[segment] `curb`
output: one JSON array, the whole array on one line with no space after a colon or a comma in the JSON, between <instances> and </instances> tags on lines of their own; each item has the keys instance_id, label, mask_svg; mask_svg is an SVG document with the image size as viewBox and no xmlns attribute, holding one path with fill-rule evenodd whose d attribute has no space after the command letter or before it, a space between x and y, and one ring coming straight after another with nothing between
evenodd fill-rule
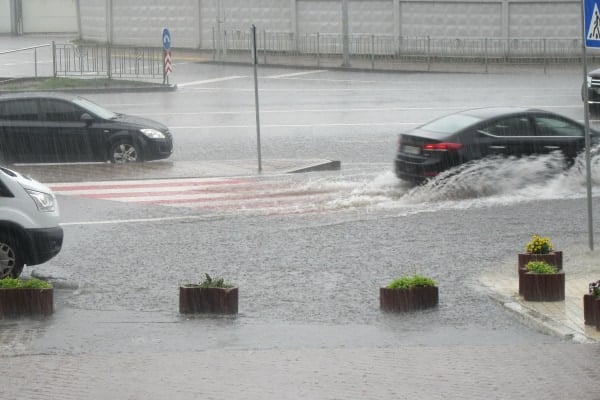
<instances>
[{"instance_id":1,"label":"curb","mask_svg":"<svg viewBox=\"0 0 600 400\"><path fill-rule=\"evenodd\" d=\"M28 82L32 80L32 78L4 78L0 77L0 92L11 93L45 92L58 92L81 93L88 93L92 92L97 93L102 93L123 92L127 93L160 92L171 92L177 90L177 84L157 84L148 82L148 85L142 86L132 86L104 87L81 87L67 88L45 89L3 89L3 84L8 82L9 83ZM112 79L115 83L119 83L120 79Z\"/></svg>"},{"instance_id":2,"label":"curb","mask_svg":"<svg viewBox=\"0 0 600 400\"><path fill-rule=\"evenodd\" d=\"M493 300L518 317L525 325L538 330L546 334L557 336L563 339L572 341L576 343L597 343L597 341L581 332L572 329L565 326L559 322L525 306L520 303L490 290L489 297Z\"/></svg>"},{"instance_id":3,"label":"curb","mask_svg":"<svg viewBox=\"0 0 600 400\"><path fill-rule=\"evenodd\" d=\"M326 162L303 168L291 170L284 173L300 173L320 171L333 171L341 169L341 162L334 160L330 160Z\"/></svg>"}]
</instances>

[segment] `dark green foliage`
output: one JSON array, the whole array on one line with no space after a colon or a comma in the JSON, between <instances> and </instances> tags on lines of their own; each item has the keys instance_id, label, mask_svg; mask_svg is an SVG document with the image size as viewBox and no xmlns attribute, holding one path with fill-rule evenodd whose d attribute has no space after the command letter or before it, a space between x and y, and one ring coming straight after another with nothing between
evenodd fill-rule
<instances>
[{"instance_id":1,"label":"dark green foliage","mask_svg":"<svg viewBox=\"0 0 600 400\"><path fill-rule=\"evenodd\" d=\"M416 275L408 277L403 277L395 279L386 287L392 289L402 289L416 287L431 287L436 286L435 281L429 278L423 276Z\"/></svg>"},{"instance_id":2,"label":"dark green foliage","mask_svg":"<svg viewBox=\"0 0 600 400\"><path fill-rule=\"evenodd\" d=\"M45 289L52 288L52 285L48 282L35 278L25 280L17 278L5 278L0 280L0 289L15 289L20 288L41 289Z\"/></svg>"},{"instance_id":3,"label":"dark green foliage","mask_svg":"<svg viewBox=\"0 0 600 400\"><path fill-rule=\"evenodd\" d=\"M544 261L530 261L525 266L528 271L540 274L553 274L557 272L557 268L554 266Z\"/></svg>"},{"instance_id":4,"label":"dark green foliage","mask_svg":"<svg viewBox=\"0 0 600 400\"><path fill-rule=\"evenodd\" d=\"M206 276L205 280L201 283L200 282L200 287L205 288L230 288L234 287L234 285L224 282L224 278L214 278L216 279L211 278L209 274L207 273L204 275Z\"/></svg>"}]
</instances>

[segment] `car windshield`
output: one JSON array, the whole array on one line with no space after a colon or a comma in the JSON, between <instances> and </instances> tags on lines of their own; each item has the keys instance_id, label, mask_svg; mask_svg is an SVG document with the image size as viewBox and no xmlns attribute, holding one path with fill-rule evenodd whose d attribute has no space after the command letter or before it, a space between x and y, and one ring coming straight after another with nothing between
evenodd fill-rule
<instances>
[{"instance_id":1,"label":"car windshield","mask_svg":"<svg viewBox=\"0 0 600 400\"><path fill-rule=\"evenodd\" d=\"M98 116L104 119L114 119L117 115L113 112L104 108L97 104L82 97L78 97L74 99L73 98L73 102L85 109Z\"/></svg>"},{"instance_id":2,"label":"car windshield","mask_svg":"<svg viewBox=\"0 0 600 400\"><path fill-rule=\"evenodd\" d=\"M459 114L453 114L438 119L426 124L421 127L421 129L431 132L449 134L454 133L467 127L479 121L479 118L467 115Z\"/></svg>"}]
</instances>

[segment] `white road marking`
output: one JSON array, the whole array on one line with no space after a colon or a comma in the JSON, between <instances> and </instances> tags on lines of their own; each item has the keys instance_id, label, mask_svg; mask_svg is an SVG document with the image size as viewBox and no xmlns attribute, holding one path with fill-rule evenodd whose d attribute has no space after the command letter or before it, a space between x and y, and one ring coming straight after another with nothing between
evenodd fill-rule
<instances>
[{"instance_id":1,"label":"white road marking","mask_svg":"<svg viewBox=\"0 0 600 400\"><path fill-rule=\"evenodd\" d=\"M306 75L318 73L327 72L327 70L314 70L310 71L306 71L294 73L282 74L280 75L266 76L266 78L273 79L291 78L294 77Z\"/></svg>"},{"instance_id":2,"label":"white road marking","mask_svg":"<svg viewBox=\"0 0 600 400\"><path fill-rule=\"evenodd\" d=\"M76 196L91 199L116 201L135 204L200 209L215 214L249 213L254 214L294 214L318 211L329 201L337 195L336 190L328 187L299 185L289 180L256 178L256 177L230 177L226 178L202 178L118 181L67 183L53 183L48 185L56 195ZM164 219L136 219L135 222L159 221ZM80 222L76 224L87 224L87 222Z\"/></svg>"},{"instance_id":3,"label":"white road marking","mask_svg":"<svg viewBox=\"0 0 600 400\"><path fill-rule=\"evenodd\" d=\"M245 78L247 77L245 76L228 76L230 77L225 77L212 79L196 81L189 82L183 83L178 83L177 86L180 87L185 87L189 86L200 85L210 83L219 82L238 79Z\"/></svg>"},{"instance_id":4,"label":"white road marking","mask_svg":"<svg viewBox=\"0 0 600 400\"><path fill-rule=\"evenodd\" d=\"M417 125L425 123L426 121L418 122L398 122L376 123L372 122L362 123L342 123L320 124L261 124L261 128L287 128L310 127L350 127L354 126L358 127L363 126L369 127L370 126L394 126ZM251 124L247 125L213 125L191 126L170 126L170 129L237 129L256 128L256 124Z\"/></svg>"}]
</instances>

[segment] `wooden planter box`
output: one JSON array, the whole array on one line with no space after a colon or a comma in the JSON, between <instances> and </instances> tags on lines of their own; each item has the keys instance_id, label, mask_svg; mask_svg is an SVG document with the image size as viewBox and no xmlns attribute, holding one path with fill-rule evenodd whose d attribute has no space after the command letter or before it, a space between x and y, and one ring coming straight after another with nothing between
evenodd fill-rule
<instances>
[{"instance_id":1,"label":"wooden planter box","mask_svg":"<svg viewBox=\"0 0 600 400\"><path fill-rule=\"evenodd\" d=\"M527 273L525 266L531 261L543 261L555 266L559 271L562 271L563 265L563 255L562 251L553 251L547 254L543 254L523 253L518 254L518 265L519 287L519 294L523 296L523 275Z\"/></svg>"},{"instance_id":2,"label":"wooden planter box","mask_svg":"<svg viewBox=\"0 0 600 400\"><path fill-rule=\"evenodd\" d=\"M198 285L186 285L180 286L179 301L179 312L183 314L194 313L236 314L238 311L238 288L203 288Z\"/></svg>"},{"instance_id":3,"label":"wooden planter box","mask_svg":"<svg viewBox=\"0 0 600 400\"><path fill-rule=\"evenodd\" d=\"M528 272L523 275L523 286L522 288L524 300L529 301L563 301L565 297L565 273L561 271L554 274L540 274Z\"/></svg>"},{"instance_id":4,"label":"wooden planter box","mask_svg":"<svg viewBox=\"0 0 600 400\"><path fill-rule=\"evenodd\" d=\"M592 309L593 309L592 313L595 318L595 322L596 330L600 332L600 298L597 297L595 301L592 302Z\"/></svg>"},{"instance_id":5,"label":"wooden planter box","mask_svg":"<svg viewBox=\"0 0 600 400\"><path fill-rule=\"evenodd\" d=\"M600 317L598 314L598 308L596 305L597 302L599 302L600 298L591 294L585 294L583 297L584 322L586 324L584 325L597 326Z\"/></svg>"},{"instance_id":6,"label":"wooden planter box","mask_svg":"<svg viewBox=\"0 0 600 400\"><path fill-rule=\"evenodd\" d=\"M0 318L25 316L28 315L41 315L45 316L53 314L53 288L40 289L22 288L14 289L0 289Z\"/></svg>"},{"instance_id":7,"label":"wooden planter box","mask_svg":"<svg viewBox=\"0 0 600 400\"><path fill-rule=\"evenodd\" d=\"M437 306L439 300L438 287L417 287L406 289L398 289L380 288L380 309L388 311L410 311L431 308Z\"/></svg>"}]
</instances>

